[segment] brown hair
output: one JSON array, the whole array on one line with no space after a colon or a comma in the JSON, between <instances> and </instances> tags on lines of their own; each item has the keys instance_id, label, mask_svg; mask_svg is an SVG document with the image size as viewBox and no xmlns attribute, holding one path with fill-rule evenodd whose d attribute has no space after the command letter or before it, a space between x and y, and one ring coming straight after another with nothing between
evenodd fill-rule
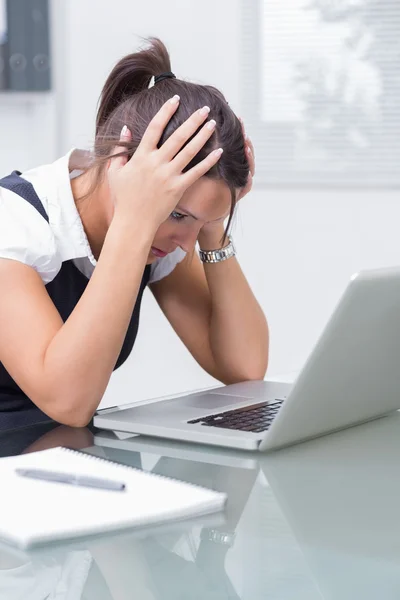
<instances>
[{"instance_id":1,"label":"brown hair","mask_svg":"<svg viewBox=\"0 0 400 600\"><path fill-rule=\"evenodd\" d=\"M125 154L130 157L135 152L150 121L165 102L177 93L181 99L178 109L167 126L160 141L160 145L186 120L198 109L206 105L211 108L209 117L216 120L216 129L213 135L187 167L189 169L201 161L214 149L222 147L224 151L219 161L205 176L224 180L230 189L232 198L228 229L233 216L236 200L236 190L245 186L249 172L249 165L245 150L245 143L240 122L219 90L210 86L196 84L172 78L165 78L149 89L151 77L171 71L170 57L165 46L159 39L150 38L148 48L126 56L117 63L108 77L101 93L96 122L96 134L94 151L95 161L100 174L105 164L112 155L123 126L127 125L132 134L132 141L118 144L126 148Z\"/></svg>"}]
</instances>

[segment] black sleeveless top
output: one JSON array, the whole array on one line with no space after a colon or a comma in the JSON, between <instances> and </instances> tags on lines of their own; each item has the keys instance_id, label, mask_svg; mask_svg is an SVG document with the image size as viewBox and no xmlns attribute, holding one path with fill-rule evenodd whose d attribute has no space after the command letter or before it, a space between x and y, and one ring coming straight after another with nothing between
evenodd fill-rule
<instances>
[{"instance_id":1,"label":"black sleeveless top","mask_svg":"<svg viewBox=\"0 0 400 600\"><path fill-rule=\"evenodd\" d=\"M11 377L4 366L0 362L0 431L39 423L50 419L28 398ZM47 292L58 310L64 322L72 312L85 290L89 280L75 265L72 260L63 262L61 269L53 280L46 285ZM48 223L49 218L32 184L21 177L19 172L15 171L10 175L0 180L0 186L9 189L17 194L36 209ZM144 272L136 302L121 351L115 366L116 369L127 359L134 345L138 330L141 302L144 290L150 278L150 266L146 266Z\"/></svg>"}]
</instances>

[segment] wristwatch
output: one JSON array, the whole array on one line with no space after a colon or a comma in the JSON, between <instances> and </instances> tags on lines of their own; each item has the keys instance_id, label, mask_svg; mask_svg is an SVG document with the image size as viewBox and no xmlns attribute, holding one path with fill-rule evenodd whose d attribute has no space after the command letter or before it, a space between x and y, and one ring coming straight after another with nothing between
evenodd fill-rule
<instances>
[{"instance_id":1,"label":"wristwatch","mask_svg":"<svg viewBox=\"0 0 400 600\"><path fill-rule=\"evenodd\" d=\"M207 251L199 249L199 254L200 260L204 263L218 263L226 260L236 255L236 250L232 238L228 234L229 244L223 248L215 250Z\"/></svg>"},{"instance_id":2,"label":"wristwatch","mask_svg":"<svg viewBox=\"0 0 400 600\"><path fill-rule=\"evenodd\" d=\"M234 543L236 537L235 532L225 532L219 531L215 529L209 528L203 528L200 535L201 539L221 545L232 547Z\"/></svg>"}]
</instances>

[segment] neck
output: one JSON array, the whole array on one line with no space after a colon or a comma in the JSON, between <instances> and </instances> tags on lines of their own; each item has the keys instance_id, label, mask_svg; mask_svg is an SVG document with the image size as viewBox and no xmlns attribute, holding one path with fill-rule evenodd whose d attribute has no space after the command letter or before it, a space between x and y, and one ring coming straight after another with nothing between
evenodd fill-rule
<instances>
[{"instance_id":1,"label":"neck","mask_svg":"<svg viewBox=\"0 0 400 600\"><path fill-rule=\"evenodd\" d=\"M93 172L90 169L71 181L71 187L76 206L79 214L94 257L98 259L100 255L106 235L112 219L112 212L109 199L107 180L105 179L94 188Z\"/></svg>"}]
</instances>

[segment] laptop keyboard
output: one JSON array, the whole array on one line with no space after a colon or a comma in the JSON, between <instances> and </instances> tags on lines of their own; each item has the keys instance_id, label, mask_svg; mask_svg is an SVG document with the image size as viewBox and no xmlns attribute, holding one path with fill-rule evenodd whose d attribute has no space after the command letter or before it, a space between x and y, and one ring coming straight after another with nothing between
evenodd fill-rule
<instances>
[{"instance_id":1,"label":"laptop keyboard","mask_svg":"<svg viewBox=\"0 0 400 600\"><path fill-rule=\"evenodd\" d=\"M277 399L271 402L265 402L211 415L193 420L187 422L190 424L200 424L206 426L260 433L268 430L271 424L283 403L282 399Z\"/></svg>"}]
</instances>

